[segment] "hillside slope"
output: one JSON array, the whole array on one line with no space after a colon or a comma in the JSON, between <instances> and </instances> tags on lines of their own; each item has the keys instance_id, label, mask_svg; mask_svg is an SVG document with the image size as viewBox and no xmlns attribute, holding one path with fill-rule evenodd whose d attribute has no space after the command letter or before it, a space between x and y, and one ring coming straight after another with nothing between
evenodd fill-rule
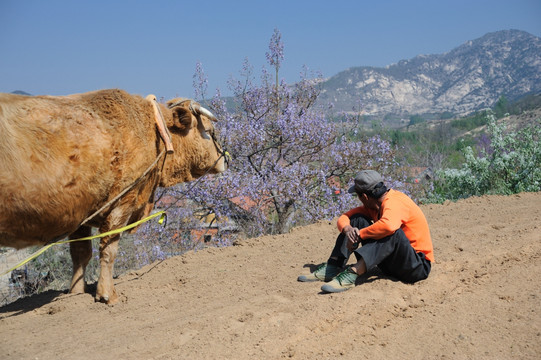
<instances>
[{"instance_id":1,"label":"hillside slope","mask_svg":"<svg viewBox=\"0 0 541 360\"><path fill-rule=\"evenodd\" d=\"M345 359L539 359L541 354L541 294L539 279L541 275L541 193L525 193L513 196L489 196L440 205L427 205L422 207L428 219L434 240L436 261L429 279L414 285L404 284L374 273L353 289L341 294L323 295L319 290L321 283L298 283L295 278L327 257L337 235L334 222L323 222L295 229L289 234L252 239L227 248L212 248L163 261L116 279L116 285L121 295L121 303L111 307L94 302L91 294L71 295L49 292L18 301L0 309L1 353L3 359L271 359L283 358L304 359L327 359L339 357Z\"/></svg>"}]
</instances>

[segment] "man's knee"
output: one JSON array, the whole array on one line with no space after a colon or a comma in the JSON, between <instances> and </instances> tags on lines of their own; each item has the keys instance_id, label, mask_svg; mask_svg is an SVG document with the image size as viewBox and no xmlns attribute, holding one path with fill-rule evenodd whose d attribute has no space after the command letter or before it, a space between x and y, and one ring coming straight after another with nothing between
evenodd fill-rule
<instances>
[{"instance_id":1,"label":"man's knee","mask_svg":"<svg viewBox=\"0 0 541 360\"><path fill-rule=\"evenodd\" d=\"M369 219L364 216L360 214L356 214L350 217L350 225L359 229L361 229L370 226L372 223Z\"/></svg>"}]
</instances>

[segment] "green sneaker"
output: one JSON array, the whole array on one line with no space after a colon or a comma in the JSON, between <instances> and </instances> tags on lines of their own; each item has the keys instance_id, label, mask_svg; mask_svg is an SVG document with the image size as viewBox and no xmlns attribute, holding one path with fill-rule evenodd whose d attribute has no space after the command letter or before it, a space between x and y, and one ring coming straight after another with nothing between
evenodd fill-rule
<instances>
[{"instance_id":1,"label":"green sneaker","mask_svg":"<svg viewBox=\"0 0 541 360\"><path fill-rule=\"evenodd\" d=\"M334 279L321 287L322 292L331 293L342 292L350 289L354 287L358 275L349 267L337 275Z\"/></svg>"},{"instance_id":2,"label":"green sneaker","mask_svg":"<svg viewBox=\"0 0 541 360\"><path fill-rule=\"evenodd\" d=\"M332 280L340 272L340 268L334 265L328 265L327 263L323 263L317 267L315 271L308 275L302 275L298 277L298 281L305 282L320 281L324 281L326 282Z\"/></svg>"}]
</instances>

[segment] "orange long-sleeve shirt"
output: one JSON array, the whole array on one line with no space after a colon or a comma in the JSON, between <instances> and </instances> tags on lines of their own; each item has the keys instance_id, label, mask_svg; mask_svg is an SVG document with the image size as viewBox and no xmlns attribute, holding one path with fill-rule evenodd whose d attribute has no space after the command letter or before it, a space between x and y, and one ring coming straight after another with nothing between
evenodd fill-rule
<instances>
[{"instance_id":1,"label":"orange long-sleeve shirt","mask_svg":"<svg viewBox=\"0 0 541 360\"><path fill-rule=\"evenodd\" d=\"M359 213L366 216L373 221L372 225L360 230L359 234L362 239L380 239L393 234L397 230L401 228L409 240L411 245L417 252L421 252L425 254L426 258L432 262L434 261L433 248L431 237L427 221L421 209L406 195L396 190L390 189L386 195L381 205L379 212L375 210L366 208L363 206L352 209L340 216L337 222L337 227L340 232L348 225L350 225L350 217Z\"/></svg>"}]
</instances>

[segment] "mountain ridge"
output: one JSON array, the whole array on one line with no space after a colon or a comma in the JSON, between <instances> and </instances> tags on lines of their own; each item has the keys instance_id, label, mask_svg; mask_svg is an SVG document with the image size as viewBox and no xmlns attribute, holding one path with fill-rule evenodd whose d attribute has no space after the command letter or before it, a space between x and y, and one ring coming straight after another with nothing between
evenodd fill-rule
<instances>
[{"instance_id":1,"label":"mountain ridge","mask_svg":"<svg viewBox=\"0 0 541 360\"><path fill-rule=\"evenodd\" d=\"M406 115L427 113L450 112L460 116L491 106L502 96L512 101L526 95L541 92L541 38L520 30L503 30L486 34L474 40L470 40L461 45L442 54L420 55L383 67L362 66L349 68L321 82L321 93L318 99L319 104L334 103L335 110L357 113L361 111L369 115Z\"/></svg>"}]
</instances>

